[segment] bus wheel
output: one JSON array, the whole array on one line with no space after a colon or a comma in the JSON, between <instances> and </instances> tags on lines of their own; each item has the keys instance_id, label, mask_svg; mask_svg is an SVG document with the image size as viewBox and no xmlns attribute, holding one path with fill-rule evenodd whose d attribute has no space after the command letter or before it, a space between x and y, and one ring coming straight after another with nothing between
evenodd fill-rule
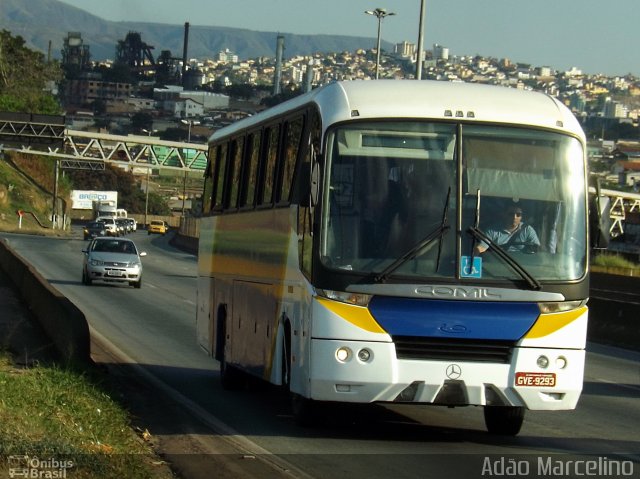
<instances>
[{"instance_id":1,"label":"bus wheel","mask_svg":"<svg viewBox=\"0 0 640 479\"><path fill-rule=\"evenodd\" d=\"M514 436L518 434L524 421L525 411L523 407L486 406L484 406L484 412L485 424L489 433L493 434Z\"/></svg>"},{"instance_id":2,"label":"bus wheel","mask_svg":"<svg viewBox=\"0 0 640 479\"><path fill-rule=\"evenodd\" d=\"M220 363L220 378L223 389L228 390L238 390L242 388L243 384L243 376L241 371L227 363L223 354Z\"/></svg>"},{"instance_id":3,"label":"bus wheel","mask_svg":"<svg viewBox=\"0 0 640 479\"><path fill-rule=\"evenodd\" d=\"M310 427L319 426L322 415L321 403L294 393L290 393L291 401L291 408L295 423L300 426L305 427Z\"/></svg>"}]
</instances>

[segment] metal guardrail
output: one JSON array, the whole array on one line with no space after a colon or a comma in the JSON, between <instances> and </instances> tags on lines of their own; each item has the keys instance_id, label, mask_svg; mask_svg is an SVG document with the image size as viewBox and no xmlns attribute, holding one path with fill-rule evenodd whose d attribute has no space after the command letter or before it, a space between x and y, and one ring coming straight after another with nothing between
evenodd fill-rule
<instances>
[{"instance_id":1,"label":"metal guardrail","mask_svg":"<svg viewBox=\"0 0 640 479\"><path fill-rule=\"evenodd\" d=\"M600 194L609 198L611 202L609 213L611 220L611 225L609 231L612 237L621 236L624 232L623 222L625 221L627 212L631 213L636 211L640 212L640 194L607 189L600 189ZM589 187L589 194L596 194L596 189L593 187Z\"/></svg>"}]
</instances>

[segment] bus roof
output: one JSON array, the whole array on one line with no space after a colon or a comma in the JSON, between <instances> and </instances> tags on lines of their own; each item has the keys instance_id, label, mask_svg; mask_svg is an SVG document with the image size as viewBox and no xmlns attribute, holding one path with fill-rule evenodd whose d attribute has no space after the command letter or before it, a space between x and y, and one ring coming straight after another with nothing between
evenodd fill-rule
<instances>
[{"instance_id":1,"label":"bus roof","mask_svg":"<svg viewBox=\"0 0 640 479\"><path fill-rule=\"evenodd\" d=\"M542 93L497 86L440 81L392 80L334 82L218 130L210 138L211 142L308 105L316 105L322 117L323 131L329 126L342 121L385 118L450 120L532 126L557 130L584 137L583 131L575 117L565 106L552 96Z\"/></svg>"}]
</instances>

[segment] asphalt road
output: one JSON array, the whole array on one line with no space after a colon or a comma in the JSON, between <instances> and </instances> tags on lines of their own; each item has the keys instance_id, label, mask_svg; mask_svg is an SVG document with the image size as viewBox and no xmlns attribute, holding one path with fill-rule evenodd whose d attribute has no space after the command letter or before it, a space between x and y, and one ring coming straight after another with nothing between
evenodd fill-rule
<instances>
[{"instance_id":1,"label":"asphalt road","mask_svg":"<svg viewBox=\"0 0 640 479\"><path fill-rule=\"evenodd\" d=\"M93 333L121 362L122 371L151 379L157 389L174 400L196 420L168 422L156 435L207 438L218 435L245 461L260 457L288 477L339 478L392 478L490 477L503 475L500 468L515 465L529 477L551 476L578 477L582 471L570 461L578 458L596 462L598 477L618 477L605 474L621 464L633 473L619 477L640 477L640 354L589 344L583 395L575 412L528 412L520 435L509 439L486 434L481 408L459 408L388 406L337 410L320 429L301 429L294 424L285 396L273 388L254 386L238 392L225 392L218 383L218 365L198 349L195 332L196 284L196 257L169 247L167 238L140 231L130 236L147 255L144 259L143 289L109 285L84 286L81 282L82 252L86 243L79 239L62 239L4 234L13 248L39 270L41 274L85 313ZM204 457L214 451L203 438L199 451ZM150 404L156 400L146 396Z\"/></svg>"}]
</instances>

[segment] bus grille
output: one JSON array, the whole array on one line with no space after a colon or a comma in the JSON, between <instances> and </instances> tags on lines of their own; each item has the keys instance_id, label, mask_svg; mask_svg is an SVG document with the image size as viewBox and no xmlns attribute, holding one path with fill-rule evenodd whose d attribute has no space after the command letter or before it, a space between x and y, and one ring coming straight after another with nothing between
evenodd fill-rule
<instances>
[{"instance_id":1,"label":"bus grille","mask_svg":"<svg viewBox=\"0 0 640 479\"><path fill-rule=\"evenodd\" d=\"M403 336L394 336L393 340L396 350L397 359L459 361L501 363L509 364L514 344L512 341L490 340L469 340L442 338Z\"/></svg>"}]
</instances>

